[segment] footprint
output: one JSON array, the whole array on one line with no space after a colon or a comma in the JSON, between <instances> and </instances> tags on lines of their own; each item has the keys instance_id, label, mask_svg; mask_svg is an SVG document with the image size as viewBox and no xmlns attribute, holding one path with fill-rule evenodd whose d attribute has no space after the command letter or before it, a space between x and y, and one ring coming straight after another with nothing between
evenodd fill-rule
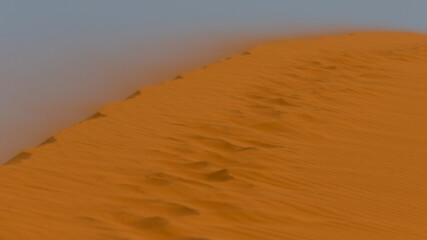
<instances>
[{"instance_id":1,"label":"footprint","mask_svg":"<svg viewBox=\"0 0 427 240\"><path fill-rule=\"evenodd\" d=\"M200 162L196 162L187 164L187 166L191 167L189 168L200 169L205 168L210 164L206 161L198 161Z\"/></svg>"},{"instance_id":2,"label":"footprint","mask_svg":"<svg viewBox=\"0 0 427 240\"><path fill-rule=\"evenodd\" d=\"M169 221L161 217L155 216L156 217L151 217L143 218L135 222L131 223L132 226L140 229L149 230L155 230L163 228L169 225Z\"/></svg>"},{"instance_id":3,"label":"footprint","mask_svg":"<svg viewBox=\"0 0 427 240\"><path fill-rule=\"evenodd\" d=\"M290 108L290 106L295 107L296 105L290 103L282 98L274 98L276 99L272 99L268 100L268 102L281 106L285 107L289 106Z\"/></svg>"},{"instance_id":4,"label":"footprint","mask_svg":"<svg viewBox=\"0 0 427 240\"><path fill-rule=\"evenodd\" d=\"M201 136L200 135L196 135L194 136L190 136L191 139L195 140L199 143L205 146L219 150L227 152L234 152L239 149L242 148L229 142L225 140L217 138L213 138Z\"/></svg>"},{"instance_id":5,"label":"footprint","mask_svg":"<svg viewBox=\"0 0 427 240\"><path fill-rule=\"evenodd\" d=\"M57 140L56 138L52 136L52 137L49 138L40 144L39 147L50 144L58 141Z\"/></svg>"},{"instance_id":6,"label":"footprint","mask_svg":"<svg viewBox=\"0 0 427 240\"><path fill-rule=\"evenodd\" d=\"M222 182L228 181L234 179L234 177L230 175L227 169L223 169L209 174L207 175L207 179L211 181Z\"/></svg>"},{"instance_id":7,"label":"footprint","mask_svg":"<svg viewBox=\"0 0 427 240\"><path fill-rule=\"evenodd\" d=\"M22 152L20 153L16 156L10 160L6 163L3 165L10 165L17 164L24 160L31 158L32 154L27 152Z\"/></svg>"},{"instance_id":8,"label":"footprint","mask_svg":"<svg viewBox=\"0 0 427 240\"><path fill-rule=\"evenodd\" d=\"M125 212L122 212L114 214L116 219L121 223L128 226L142 230L156 230L161 229L169 225L169 221L166 219L162 217L157 216L149 217L143 217Z\"/></svg>"},{"instance_id":9,"label":"footprint","mask_svg":"<svg viewBox=\"0 0 427 240\"><path fill-rule=\"evenodd\" d=\"M196 215L200 215L199 211L196 210L186 206L180 204L170 203L165 203L166 208L168 208L170 212L174 215L179 216L185 216Z\"/></svg>"},{"instance_id":10,"label":"footprint","mask_svg":"<svg viewBox=\"0 0 427 240\"><path fill-rule=\"evenodd\" d=\"M178 75L174 78L172 79L175 80L179 80L185 78L183 76L179 75Z\"/></svg>"},{"instance_id":11,"label":"footprint","mask_svg":"<svg viewBox=\"0 0 427 240\"><path fill-rule=\"evenodd\" d=\"M151 184L151 185L162 186L166 186L174 183L174 181L178 180L178 178L161 172L157 172L159 173L152 174L147 176L147 182Z\"/></svg>"},{"instance_id":12,"label":"footprint","mask_svg":"<svg viewBox=\"0 0 427 240\"><path fill-rule=\"evenodd\" d=\"M141 95L141 91L137 90L139 91L137 91L125 99L126 100L132 99L140 95Z\"/></svg>"},{"instance_id":13,"label":"footprint","mask_svg":"<svg viewBox=\"0 0 427 240\"><path fill-rule=\"evenodd\" d=\"M97 112L85 120L92 120L104 117L108 116L99 112Z\"/></svg>"}]
</instances>

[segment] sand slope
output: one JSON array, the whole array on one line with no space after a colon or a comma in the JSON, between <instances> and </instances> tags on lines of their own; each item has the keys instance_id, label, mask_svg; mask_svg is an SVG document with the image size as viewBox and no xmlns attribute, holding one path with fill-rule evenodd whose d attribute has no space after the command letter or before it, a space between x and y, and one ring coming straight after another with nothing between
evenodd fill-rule
<instances>
[{"instance_id":1,"label":"sand slope","mask_svg":"<svg viewBox=\"0 0 427 240\"><path fill-rule=\"evenodd\" d=\"M255 48L243 54L183 75L161 85L143 88L125 101L110 104L89 119L52 137L40 146L25 151L0 169L0 240L33 239L102 239L113 240L170 239L174 240L331 239L388 239L427 239L427 39L425 35L406 33L356 33L287 41Z\"/></svg>"}]
</instances>

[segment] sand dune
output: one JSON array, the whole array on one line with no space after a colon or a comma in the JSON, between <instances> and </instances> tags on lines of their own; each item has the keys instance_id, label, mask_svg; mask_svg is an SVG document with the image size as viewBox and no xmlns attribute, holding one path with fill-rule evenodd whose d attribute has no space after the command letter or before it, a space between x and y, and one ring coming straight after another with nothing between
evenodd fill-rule
<instances>
[{"instance_id":1,"label":"sand dune","mask_svg":"<svg viewBox=\"0 0 427 240\"><path fill-rule=\"evenodd\" d=\"M142 88L126 100L108 105L88 119L55 135L39 146L25 151L0 168L0 239L94 239L129 240L150 239L201 240L304 239L315 240L356 239L360 240L427 239L427 78L427 35L388 32L382 33L367 32L291 40L254 48L245 53L179 76L175 80L156 86Z\"/></svg>"}]
</instances>

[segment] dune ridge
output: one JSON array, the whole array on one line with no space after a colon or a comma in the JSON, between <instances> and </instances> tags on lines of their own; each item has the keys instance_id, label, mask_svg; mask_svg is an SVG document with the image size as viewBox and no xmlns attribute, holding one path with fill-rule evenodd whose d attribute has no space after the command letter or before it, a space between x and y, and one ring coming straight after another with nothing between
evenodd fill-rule
<instances>
[{"instance_id":1,"label":"dune ridge","mask_svg":"<svg viewBox=\"0 0 427 240\"><path fill-rule=\"evenodd\" d=\"M123 101L110 104L86 120L53 136L37 147L26 150L0 168L0 239L102 239L121 240L154 239L196 240L233 239L310 239L427 239L427 195L427 111L427 36L422 34L390 32L360 32L356 33L288 40L253 48L245 53L179 76L160 85L142 88Z\"/></svg>"}]
</instances>

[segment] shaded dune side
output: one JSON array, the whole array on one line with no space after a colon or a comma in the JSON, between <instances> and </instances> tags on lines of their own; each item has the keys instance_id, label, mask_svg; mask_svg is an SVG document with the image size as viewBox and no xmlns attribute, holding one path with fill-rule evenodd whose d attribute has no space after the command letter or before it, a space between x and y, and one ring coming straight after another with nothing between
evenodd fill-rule
<instances>
[{"instance_id":1,"label":"shaded dune side","mask_svg":"<svg viewBox=\"0 0 427 240\"><path fill-rule=\"evenodd\" d=\"M179 240L326 239L427 239L426 225L427 221L427 162L427 111L427 36L408 33L357 33L287 41L254 48L246 53L180 76L162 85L142 88L126 100L108 105L86 121L57 134L38 147L26 150L9 163L0 167L0 239L105 239L110 240L165 239Z\"/></svg>"}]
</instances>

